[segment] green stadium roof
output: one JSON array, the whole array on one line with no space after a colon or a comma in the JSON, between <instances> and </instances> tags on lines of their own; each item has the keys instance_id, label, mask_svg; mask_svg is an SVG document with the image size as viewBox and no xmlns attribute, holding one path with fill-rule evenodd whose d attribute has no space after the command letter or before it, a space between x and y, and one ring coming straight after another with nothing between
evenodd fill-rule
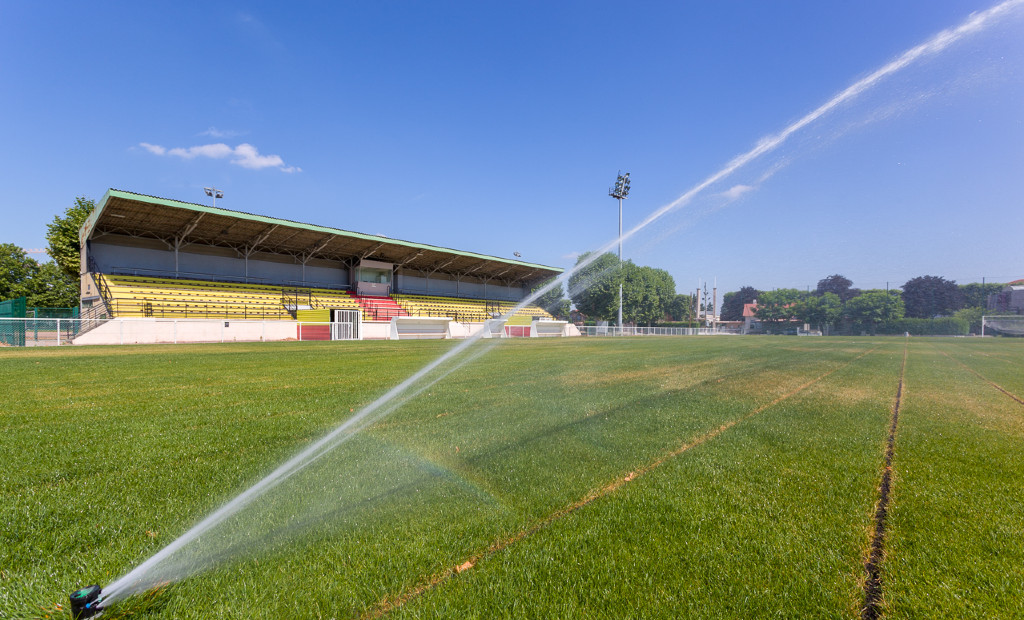
<instances>
[{"instance_id":1,"label":"green stadium roof","mask_svg":"<svg viewBox=\"0 0 1024 620\"><path fill-rule=\"evenodd\" d=\"M109 234L159 239L171 244L182 243L227 247L242 252L264 252L290 255L300 260L315 258L344 261L367 259L393 263L404 268L425 272L437 272L467 275L506 282L527 284L557 275L562 269L520 261L339 229L117 190L110 189L80 229L81 241Z\"/></svg>"}]
</instances>

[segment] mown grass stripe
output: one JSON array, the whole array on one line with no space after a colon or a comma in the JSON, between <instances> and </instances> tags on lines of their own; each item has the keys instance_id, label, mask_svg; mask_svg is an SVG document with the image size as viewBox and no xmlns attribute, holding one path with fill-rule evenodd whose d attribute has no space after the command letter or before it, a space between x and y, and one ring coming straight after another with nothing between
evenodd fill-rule
<instances>
[{"instance_id":1,"label":"mown grass stripe","mask_svg":"<svg viewBox=\"0 0 1024 620\"><path fill-rule=\"evenodd\" d=\"M955 358L944 351L940 350L938 351L975 375L990 385L1003 393L1020 404L1024 405L1024 399L1016 395L969 366L960 360Z\"/></svg>"},{"instance_id":2,"label":"mown grass stripe","mask_svg":"<svg viewBox=\"0 0 1024 620\"><path fill-rule=\"evenodd\" d=\"M628 483L657 469L672 459L719 436L727 430L804 391L833 374L844 369L877 350L877 346L859 354L845 363L823 373L734 420L727 422L712 430L705 433L656 459L648 464L614 480L577 501L537 521L509 537L495 541L484 551L470 556L461 563L438 572L403 593L385 599L361 617L367 620L381 618L410 602L425 593L443 585L455 576L472 568L479 562L545 529L554 523L596 501L612 494ZM903 363L905 368L906 349ZM900 384L902 389L902 370Z\"/></svg>"},{"instance_id":3,"label":"mown grass stripe","mask_svg":"<svg viewBox=\"0 0 1024 620\"><path fill-rule=\"evenodd\" d=\"M879 487L879 496L875 511L875 525L865 569L867 576L865 583L865 602L861 614L862 620L875 620L879 617L882 594L881 571L881 564L884 557L884 547L886 528L886 520L892 487L893 460L896 435L901 402L903 397L905 374L909 342L905 342L903 357L897 391L890 421L890 425L884 457L884 467Z\"/></svg>"}]
</instances>

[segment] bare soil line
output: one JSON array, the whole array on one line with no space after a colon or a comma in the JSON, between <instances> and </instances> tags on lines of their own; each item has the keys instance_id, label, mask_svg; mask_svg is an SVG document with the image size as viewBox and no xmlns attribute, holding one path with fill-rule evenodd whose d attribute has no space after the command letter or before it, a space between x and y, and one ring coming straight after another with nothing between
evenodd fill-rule
<instances>
[{"instance_id":1,"label":"bare soil line","mask_svg":"<svg viewBox=\"0 0 1024 620\"><path fill-rule=\"evenodd\" d=\"M963 362L955 358L944 351L939 350L939 352L963 367L990 385L1003 393L1020 404L1024 405L1024 399L1014 394L986 377Z\"/></svg>"},{"instance_id":2,"label":"bare soil line","mask_svg":"<svg viewBox=\"0 0 1024 620\"><path fill-rule=\"evenodd\" d=\"M535 522L528 527L510 536L494 541L487 549L472 556L456 566L449 567L423 580L417 585L399 594L386 597L361 617L365 620L381 618L427 592L442 585L457 575L471 569L479 562L538 532L595 501L610 495L625 485L658 468L671 459L684 453L717 437L729 429L774 406L802 392L815 384L875 351L879 347L873 347L843 364L823 373L786 393L734 420L728 422L689 441L642 467L638 468L594 491L573 503Z\"/></svg>"},{"instance_id":3,"label":"bare soil line","mask_svg":"<svg viewBox=\"0 0 1024 620\"><path fill-rule=\"evenodd\" d=\"M905 343L902 363L895 401L893 406L884 458L884 467L879 487L879 498L876 504L874 519L874 531L869 548L867 561L865 565L866 579L864 584L865 602L861 612L861 620L875 620L879 617L882 596L881 565L884 555L884 547L887 515L892 486L892 465L899 414L903 392L908 347L909 343Z\"/></svg>"}]
</instances>

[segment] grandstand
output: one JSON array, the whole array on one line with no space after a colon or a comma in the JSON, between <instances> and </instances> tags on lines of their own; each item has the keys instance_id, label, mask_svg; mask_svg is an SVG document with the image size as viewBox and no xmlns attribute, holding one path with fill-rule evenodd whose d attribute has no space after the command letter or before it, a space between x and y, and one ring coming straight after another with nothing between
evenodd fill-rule
<instances>
[{"instance_id":1,"label":"grandstand","mask_svg":"<svg viewBox=\"0 0 1024 620\"><path fill-rule=\"evenodd\" d=\"M389 337L385 326L397 317L449 317L464 331L511 310L537 284L559 274L562 270L526 262L383 237L110 189L79 231L82 250L81 297L83 316L92 319L120 318L136 320L200 319L234 321L298 321L332 324L358 316L368 327L357 332L368 337ZM508 321L508 325L529 325L532 320L553 318L540 307L526 306ZM337 333L326 328L305 333Z\"/></svg>"}]
</instances>

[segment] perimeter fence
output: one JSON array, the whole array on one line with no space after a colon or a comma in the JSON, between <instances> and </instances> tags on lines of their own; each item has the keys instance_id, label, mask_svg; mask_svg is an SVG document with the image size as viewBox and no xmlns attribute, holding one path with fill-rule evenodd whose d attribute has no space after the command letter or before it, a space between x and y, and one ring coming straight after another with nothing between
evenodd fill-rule
<instances>
[{"instance_id":1,"label":"perimeter fence","mask_svg":"<svg viewBox=\"0 0 1024 620\"><path fill-rule=\"evenodd\" d=\"M366 334L369 325L359 320L324 322L269 320L154 318L101 318L34 318L0 317L0 347L24 347L80 345L164 344L233 342L340 340L380 339L387 338L387 323L380 323L385 329ZM648 336L692 336L738 334L738 330L718 328L579 326L580 335L591 337ZM503 327L506 337L531 337L531 326L507 326ZM471 334L467 332L453 337L464 338Z\"/></svg>"},{"instance_id":2,"label":"perimeter fence","mask_svg":"<svg viewBox=\"0 0 1024 620\"><path fill-rule=\"evenodd\" d=\"M78 318L8 318L0 318L0 347L21 347L62 346L74 344L116 345L121 344L166 344L235 342L337 340L354 340L360 338L361 324L348 322L313 322L270 320L179 319L107 318L84 319Z\"/></svg>"},{"instance_id":3,"label":"perimeter fence","mask_svg":"<svg viewBox=\"0 0 1024 620\"><path fill-rule=\"evenodd\" d=\"M626 326L622 327L614 326L578 326L582 336L608 336L612 337L625 336L683 336L706 335L740 335L740 330L732 328L693 328L671 327L634 327Z\"/></svg>"}]
</instances>

